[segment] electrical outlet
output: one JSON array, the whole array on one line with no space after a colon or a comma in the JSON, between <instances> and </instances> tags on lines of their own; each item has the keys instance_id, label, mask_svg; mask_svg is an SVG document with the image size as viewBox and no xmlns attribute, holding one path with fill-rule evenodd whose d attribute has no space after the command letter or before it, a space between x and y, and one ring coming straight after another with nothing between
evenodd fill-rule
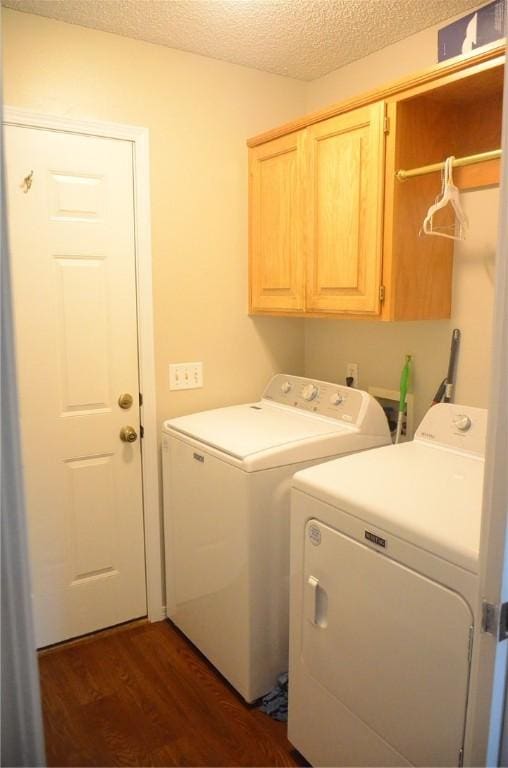
<instances>
[{"instance_id":1,"label":"electrical outlet","mask_svg":"<svg viewBox=\"0 0 508 768\"><path fill-rule=\"evenodd\" d=\"M169 364L169 384L170 390L178 390L199 388L203 387L203 366L202 362L193 362L189 363Z\"/></svg>"},{"instance_id":2,"label":"electrical outlet","mask_svg":"<svg viewBox=\"0 0 508 768\"><path fill-rule=\"evenodd\" d=\"M357 388L359 383L358 364L356 363L347 363L346 370L346 381L349 377L353 379L351 385L353 388Z\"/></svg>"}]
</instances>

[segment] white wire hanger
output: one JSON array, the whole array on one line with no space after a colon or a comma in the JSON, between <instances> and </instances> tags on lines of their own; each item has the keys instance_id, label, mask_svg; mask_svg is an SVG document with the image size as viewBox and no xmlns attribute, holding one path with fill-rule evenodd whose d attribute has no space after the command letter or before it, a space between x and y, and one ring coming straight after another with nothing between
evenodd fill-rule
<instances>
[{"instance_id":1,"label":"white wire hanger","mask_svg":"<svg viewBox=\"0 0 508 768\"><path fill-rule=\"evenodd\" d=\"M455 240L464 240L469 223L468 219L461 206L460 201L460 194L458 189L453 182L452 168L455 157L450 155L445 161L442 173L442 190L436 201L429 209L423 223L422 228L424 234L444 237ZM442 225L438 225L434 220L435 213L451 204L455 216L453 224L448 226Z\"/></svg>"}]
</instances>

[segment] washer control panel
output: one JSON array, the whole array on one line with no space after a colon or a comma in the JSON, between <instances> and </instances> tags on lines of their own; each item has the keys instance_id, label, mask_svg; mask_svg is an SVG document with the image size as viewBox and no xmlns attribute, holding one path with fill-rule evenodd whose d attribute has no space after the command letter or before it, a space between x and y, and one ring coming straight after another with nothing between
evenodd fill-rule
<instances>
[{"instance_id":1,"label":"washer control panel","mask_svg":"<svg viewBox=\"0 0 508 768\"><path fill-rule=\"evenodd\" d=\"M421 423L415 435L415 439L474 453L483 456L485 452L485 442L488 410L474 407L448 403L440 403L430 408Z\"/></svg>"},{"instance_id":2,"label":"washer control panel","mask_svg":"<svg viewBox=\"0 0 508 768\"><path fill-rule=\"evenodd\" d=\"M370 400L370 395L360 390L351 388L341 385L300 377L277 374L268 384L263 394L263 399L287 405L316 414L337 419L348 424L358 424L365 398Z\"/></svg>"}]
</instances>

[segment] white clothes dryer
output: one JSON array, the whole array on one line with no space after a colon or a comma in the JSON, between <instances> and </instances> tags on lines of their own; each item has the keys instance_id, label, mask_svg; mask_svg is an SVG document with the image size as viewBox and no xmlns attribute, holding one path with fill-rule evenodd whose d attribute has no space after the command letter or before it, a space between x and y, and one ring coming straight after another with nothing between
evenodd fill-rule
<instances>
[{"instance_id":1,"label":"white clothes dryer","mask_svg":"<svg viewBox=\"0 0 508 768\"><path fill-rule=\"evenodd\" d=\"M162 438L167 600L167 615L203 653L249 703L270 690L279 674L288 669L289 557L289 514L291 479L295 471L331 458L389 443L390 437L387 421L380 405L368 394L360 390L294 376L276 375L270 382L259 402L222 408L172 419L164 423Z\"/></svg>"},{"instance_id":2,"label":"white clothes dryer","mask_svg":"<svg viewBox=\"0 0 508 768\"><path fill-rule=\"evenodd\" d=\"M291 516L291 616L290 639L289 739L314 766L461 766L465 757L468 695L478 583L478 556L480 532L486 422L485 410L442 403L429 409L412 442L385 447L302 471L294 475Z\"/></svg>"}]
</instances>

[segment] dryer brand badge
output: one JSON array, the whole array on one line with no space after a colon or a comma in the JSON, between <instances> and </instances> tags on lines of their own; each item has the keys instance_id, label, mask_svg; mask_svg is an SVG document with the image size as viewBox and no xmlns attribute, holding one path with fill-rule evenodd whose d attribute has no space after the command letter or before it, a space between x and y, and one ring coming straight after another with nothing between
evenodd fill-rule
<instances>
[{"instance_id":1,"label":"dryer brand badge","mask_svg":"<svg viewBox=\"0 0 508 768\"><path fill-rule=\"evenodd\" d=\"M385 548L386 548L386 540L369 531L365 530L364 534L365 538L378 546Z\"/></svg>"},{"instance_id":2,"label":"dryer brand badge","mask_svg":"<svg viewBox=\"0 0 508 768\"><path fill-rule=\"evenodd\" d=\"M317 525L311 525L308 532L308 536L311 543L315 546L320 545L321 541L321 531Z\"/></svg>"}]
</instances>

